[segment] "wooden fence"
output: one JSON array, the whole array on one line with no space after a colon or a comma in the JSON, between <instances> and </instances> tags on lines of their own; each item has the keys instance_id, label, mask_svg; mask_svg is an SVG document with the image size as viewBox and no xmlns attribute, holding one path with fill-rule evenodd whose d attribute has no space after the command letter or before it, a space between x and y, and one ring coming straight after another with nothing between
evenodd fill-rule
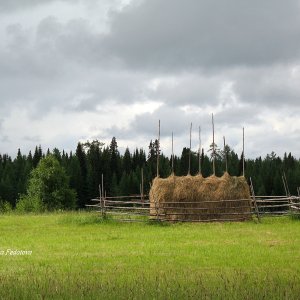
<instances>
[{"instance_id":1,"label":"wooden fence","mask_svg":"<svg viewBox=\"0 0 300 300\"><path fill-rule=\"evenodd\" d=\"M300 197L298 196L255 196L255 200L257 204L258 212L260 216L269 215L273 216L277 216L291 214L295 214L300 213Z\"/></svg>"},{"instance_id":2,"label":"wooden fence","mask_svg":"<svg viewBox=\"0 0 300 300\"><path fill-rule=\"evenodd\" d=\"M202 201L195 206L195 202L176 202L154 203L150 204L148 196L142 195L132 195L130 196L109 197L105 196L92 199L95 204L85 206L93 208L103 216L112 216L116 219L122 221L143 221L147 220L172 221L187 222L238 221L249 220L254 216L259 219L265 216L281 216L291 214L300 214L300 196L255 196L253 195L251 199ZM250 205L250 210L243 210L243 208L249 208ZM208 207L212 204L213 208ZM244 202L244 206L240 205Z\"/></svg>"},{"instance_id":3,"label":"wooden fence","mask_svg":"<svg viewBox=\"0 0 300 300\"><path fill-rule=\"evenodd\" d=\"M91 205L85 205L88 207L92 207L104 217L110 215L114 217L115 219L123 221L143 221L149 217L150 207L150 202L148 197L144 195L132 195L128 196L108 197L100 197L90 200L98 203Z\"/></svg>"}]
</instances>

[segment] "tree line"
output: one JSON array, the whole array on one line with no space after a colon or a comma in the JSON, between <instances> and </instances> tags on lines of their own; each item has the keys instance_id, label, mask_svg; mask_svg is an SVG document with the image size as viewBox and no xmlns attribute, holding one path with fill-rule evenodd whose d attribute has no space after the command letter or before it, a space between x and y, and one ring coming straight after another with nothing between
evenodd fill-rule
<instances>
[{"instance_id":1,"label":"tree line","mask_svg":"<svg viewBox=\"0 0 300 300\"><path fill-rule=\"evenodd\" d=\"M7 203L14 208L21 199L34 197L34 193L42 193L43 189L49 189L48 185L42 188L37 178L51 176L47 174L52 170L52 186L63 184L63 188L55 201L67 202L61 208L84 208L86 204L99 195L99 186L103 173L104 187L107 195L113 196L139 194L141 189L141 180L143 172L144 184L143 188L145 195L149 192L151 183L157 172L157 157L159 152L159 175L163 178L167 177L173 172L180 177L188 174L195 175L199 173L199 167L203 176L208 178L212 173L212 160L215 156L215 171L217 176L222 176L227 167L228 173L233 176L242 176L243 154L239 155L227 145L222 151L216 144L214 154L212 144L207 152L202 149L200 154L184 147L180 156L175 155L173 159L160 153L158 140L150 141L147 151L141 148L137 148L131 152L127 147L122 155L118 149L117 141L114 136L108 146L97 140L90 142L78 143L75 153L62 151L57 148L44 152L40 146L36 147L34 153L23 154L18 150L17 155L13 160L8 154L0 154L0 203ZM286 193L281 176L285 173L291 194L295 195L300 184L300 160L295 158L291 153L285 155L281 158L273 152L263 158L245 159L245 175L248 181L251 176L256 195L283 195ZM52 157L42 165L43 158Z\"/></svg>"}]
</instances>

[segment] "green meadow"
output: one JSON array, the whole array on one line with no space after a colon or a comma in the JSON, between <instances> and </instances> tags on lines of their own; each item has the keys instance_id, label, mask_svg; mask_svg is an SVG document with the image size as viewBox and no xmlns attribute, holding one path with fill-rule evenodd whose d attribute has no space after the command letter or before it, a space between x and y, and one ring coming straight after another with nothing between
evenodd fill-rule
<instances>
[{"instance_id":1,"label":"green meadow","mask_svg":"<svg viewBox=\"0 0 300 300\"><path fill-rule=\"evenodd\" d=\"M21 215L13 214L0 216L0 299L299 299L300 291L300 220L291 217L273 218L264 218L260 224L254 221L240 223L176 224L160 224L147 222L137 223L121 223L111 219L103 220L93 212L71 212L34 215ZM28 251L20 255L21 251Z\"/></svg>"}]
</instances>

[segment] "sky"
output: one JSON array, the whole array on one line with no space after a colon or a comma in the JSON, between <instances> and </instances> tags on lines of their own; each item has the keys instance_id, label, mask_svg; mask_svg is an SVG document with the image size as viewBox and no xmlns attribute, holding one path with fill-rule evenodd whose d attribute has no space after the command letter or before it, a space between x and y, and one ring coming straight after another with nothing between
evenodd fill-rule
<instances>
[{"instance_id":1,"label":"sky","mask_svg":"<svg viewBox=\"0 0 300 300\"><path fill-rule=\"evenodd\" d=\"M212 141L211 113L214 113L216 137L215 141L221 148L224 135L228 144L239 154L242 150L242 128L245 127L245 156L249 158L264 156L272 151L281 156L287 151L300 158L300 0L294 0L241 0L60 0L0 0L0 152L15 156L19 147L24 155L40 144L44 150L56 148L74 151L78 142L97 139L108 145L115 135L121 153L127 146L131 149L143 147L146 151L151 139L158 138L158 120L161 120L161 151L169 156L171 152L171 136L174 131L174 152L180 156L183 147L189 147L189 129L192 121L192 148L196 151L199 146L199 125L201 129L201 144L206 152Z\"/></svg>"}]
</instances>

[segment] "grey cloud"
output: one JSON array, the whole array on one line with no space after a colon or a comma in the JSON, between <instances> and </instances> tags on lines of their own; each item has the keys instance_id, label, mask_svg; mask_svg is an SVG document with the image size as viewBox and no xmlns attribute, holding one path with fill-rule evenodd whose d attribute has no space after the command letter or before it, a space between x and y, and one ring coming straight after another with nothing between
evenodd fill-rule
<instances>
[{"instance_id":1,"label":"grey cloud","mask_svg":"<svg viewBox=\"0 0 300 300\"><path fill-rule=\"evenodd\" d=\"M128 68L167 73L191 70L205 70L205 74L209 72L218 73L221 69L239 66L252 66L268 65L279 62L289 62L299 59L300 49L300 34L299 3L295 0L283 2L279 0L268 0L263 2L256 0L248 3L235 0L218 1L204 0L168 0L162 1L141 1L140 6L135 3L120 11L114 11L110 16L110 30L106 35L96 33L86 20L82 19L69 22L63 26L52 17L46 19L41 22L37 31L37 38L41 47L53 51L74 62L94 66L108 68Z\"/></svg>"},{"instance_id":2,"label":"grey cloud","mask_svg":"<svg viewBox=\"0 0 300 300\"><path fill-rule=\"evenodd\" d=\"M190 121L191 123L191 118L187 116L185 112L180 109L181 108L164 105L152 113L144 113L136 116L127 129L121 128L121 129L115 126L108 130L107 134L109 136L113 135L128 139L133 138L137 135L141 136L142 135L148 136L152 138L156 138L157 136L158 120L161 120L161 136L166 137L171 136L171 131L175 132L178 136L182 135L189 127Z\"/></svg>"},{"instance_id":3,"label":"grey cloud","mask_svg":"<svg viewBox=\"0 0 300 300\"><path fill-rule=\"evenodd\" d=\"M245 105L241 106L237 105L238 106L232 106L222 109L223 110L215 114L215 119L217 123L218 124L223 127L239 127L241 128L246 125L261 125L262 121L260 117L261 116L261 112L259 108L259 107L252 105Z\"/></svg>"},{"instance_id":4,"label":"grey cloud","mask_svg":"<svg viewBox=\"0 0 300 300\"><path fill-rule=\"evenodd\" d=\"M235 91L241 101L255 105L258 105L272 109L279 108L283 106L300 107L300 88L298 83L300 79L300 75L299 62L298 64L298 71L292 74L293 65L282 65L263 68L254 69L240 70L233 76L236 80L235 85Z\"/></svg>"},{"instance_id":5,"label":"grey cloud","mask_svg":"<svg viewBox=\"0 0 300 300\"><path fill-rule=\"evenodd\" d=\"M136 116L127 129L121 128L114 126L107 132L108 136L114 135L129 139L133 138L137 135L146 135L150 137L156 136L157 132L158 120L161 120L161 137L170 137L172 132L173 132L180 137L188 135L191 121L193 124L193 131L197 132L200 125L203 132L211 132L211 113L214 112L201 111L201 107L191 107L190 110L183 110L178 107L170 105L163 105L152 113L144 113ZM216 129L220 130L236 128L241 128L245 125L252 125L261 123L258 112L259 112L259 108L248 106L244 106L240 107L229 107L215 114ZM224 134L221 131L220 134Z\"/></svg>"},{"instance_id":6,"label":"grey cloud","mask_svg":"<svg viewBox=\"0 0 300 300\"><path fill-rule=\"evenodd\" d=\"M42 20L36 28L28 26L25 22L8 26L6 32L7 44L0 48L0 88L2 109L0 116L9 119L9 112L20 107L32 118L41 121L45 114L69 114L81 112L110 113L108 107L152 101L162 103L161 107L152 113L139 113L125 129L113 126L117 121L111 115L111 129L106 132L108 140L113 136L133 140L138 137L156 138L158 118L162 120L162 139L170 137L172 130L183 145L188 143L189 123L193 122L195 136L197 126L202 125L204 139L208 140L211 132L210 112L215 112L216 126L219 135L227 135L234 147L239 144L240 129L243 125L264 128L266 112L281 109L285 116L290 116L300 104L300 67L300 32L299 3L295 1L268 0L264 1L212 0L151 0L133 4L119 11L115 11L109 15L110 29L106 34L100 33L87 18L59 20L52 16ZM6 12L18 14L14 9L36 8L37 2L45 5L51 1L4 1L0 6L0 14ZM276 138L276 132L271 131L265 141L263 132L256 133L259 137L252 137L255 142L263 141L266 148L275 147L284 142L284 136ZM54 141L63 146L67 136L61 127L61 138ZM36 142L37 137L26 136L23 143ZM90 9L94 8L93 0L89 0ZM293 133L296 140L299 133ZM293 74L292 67L297 69ZM68 143L72 144L71 137Z\"/></svg>"},{"instance_id":7,"label":"grey cloud","mask_svg":"<svg viewBox=\"0 0 300 300\"><path fill-rule=\"evenodd\" d=\"M0 118L0 137L3 142L6 140L4 139L8 137L6 135L6 137L2 134L3 128L3 119Z\"/></svg>"},{"instance_id":8,"label":"grey cloud","mask_svg":"<svg viewBox=\"0 0 300 300\"><path fill-rule=\"evenodd\" d=\"M300 134L299 130L289 134L283 133L279 133L272 128L265 126L262 134L258 134L252 135L247 138L246 145L246 157L248 151L248 156L252 157L252 158L260 156L264 156L272 151L273 151L278 155L282 157L285 152L289 153L290 152L298 157L300 156L300 145L299 134Z\"/></svg>"},{"instance_id":9,"label":"grey cloud","mask_svg":"<svg viewBox=\"0 0 300 300\"><path fill-rule=\"evenodd\" d=\"M218 93L223 81L228 79L223 76L206 76L193 72L189 72L191 73L179 74L175 73L171 79L163 76L159 79L160 83L158 85L155 89L148 88L147 92L147 96L152 99L163 99L165 102L172 103L172 105L177 105L192 104L205 106L210 105L216 105L218 102Z\"/></svg>"},{"instance_id":10,"label":"grey cloud","mask_svg":"<svg viewBox=\"0 0 300 300\"><path fill-rule=\"evenodd\" d=\"M135 5L115 16L112 21L111 32L103 41L103 47L107 48L107 51L120 58L130 67L163 70L169 72L191 68L216 68L240 65L265 65L280 61L289 61L299 57L300 43L300 33L299 2L295 0L282 1L278 0L250 1L228 0L224 1L210 0L168 0L162 1L155 0L151 1L143 1L141 5Z\"/></svg>"},{"instance_id":11,"label":"grey cloud","mask_svg":"<svg viewBox=\"0 0 300 300\"><path fill-rule=\"evenodd\" d=\"M3 135L1 136L0 134L0 139L2 143L9 143L11 141L9 137L7 135Z\"/></svg>"},{"instance_id":12,"label":"grey cloud","mask_svg":"<svg viewBox=\"0 0 300 300\"><path fill-rule=\"evenodd\" d=\"M70 1L77 2L77 0L20 0L11 0L7 1L5 0L1 0L0 3L0 13L11 12L17 11L25 9L31 9L37 6L39 6L51 3L52 2L59 1L72 2Z\"/></svg>"},{"instance_id":13,"label":"grey cloud","mask_svg":"<svg viewBox=\"0 0 300 300\"><path fill-rule=\"evenodd\" d=\"M41 139L41 137L36 135L32 136L24 136L24 137L23 139L27 142L31 142L40 143Z\"/></svg>"}]
</instances>

